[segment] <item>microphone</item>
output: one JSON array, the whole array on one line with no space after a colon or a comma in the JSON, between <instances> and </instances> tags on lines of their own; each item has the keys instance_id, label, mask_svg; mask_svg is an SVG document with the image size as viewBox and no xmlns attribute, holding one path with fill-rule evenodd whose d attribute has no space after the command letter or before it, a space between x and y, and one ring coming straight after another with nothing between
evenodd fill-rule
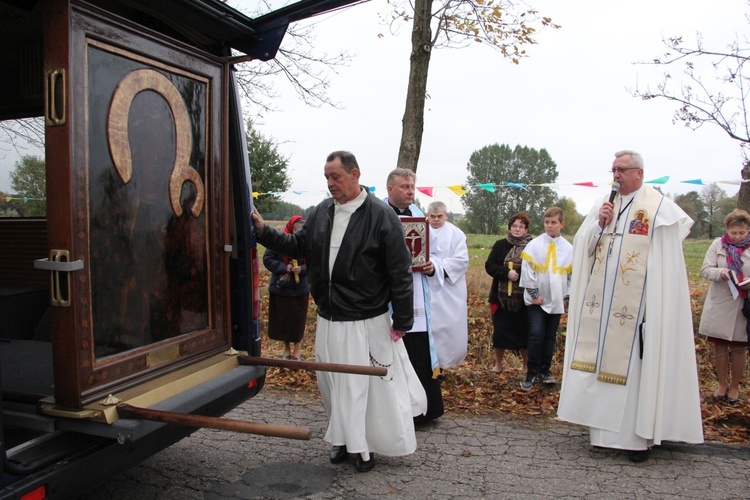
<instances>
[{"instance_id":1,"label":"microphone","mask_svg":"<svg viewBox=\"0 0 750 500\"><path fill-rule=\"evenodd\" d=\"M612 185L612 190L610 194L609 201L609 203L613 203L617 193L619 191L620 187L620 183L615 181Z\"/></svg>"}]
</instances>

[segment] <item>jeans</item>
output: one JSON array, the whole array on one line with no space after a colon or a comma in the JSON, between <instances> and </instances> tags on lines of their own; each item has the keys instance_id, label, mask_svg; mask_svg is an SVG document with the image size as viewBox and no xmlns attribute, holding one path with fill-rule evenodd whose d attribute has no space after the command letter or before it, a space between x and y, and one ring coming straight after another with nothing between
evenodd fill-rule
<instances>
[{"instance_id":1,"label":"jeans","mask_svg":"<svg viewBox=\"0 0 750 500\"><path fill-rule=\"evenodd\" d=\"M527 307L528 325L529 325L527 351L528 355L527 370L527 374L532 375L538 375L549 374L552 360L556 346L556 336L562 314L548 314L538 305L530 305Z\"/></svg>"}]
</instances>

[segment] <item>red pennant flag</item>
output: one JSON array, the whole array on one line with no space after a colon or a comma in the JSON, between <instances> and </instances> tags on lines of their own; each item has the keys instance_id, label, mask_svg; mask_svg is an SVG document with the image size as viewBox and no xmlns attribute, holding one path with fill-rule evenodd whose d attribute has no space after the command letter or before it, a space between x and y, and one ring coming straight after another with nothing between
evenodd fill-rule
<instances>
[{"instance_id":1,"label":"red pennant flag","mask_svg":"<svg viewBox=\"0 0 750 500\"><path fill-rule=\"evenodd\" d=\"M417 187L416 189L420 192L428 196L432 197L433 195L433 187Z\"/></svg>"}]
</instances>

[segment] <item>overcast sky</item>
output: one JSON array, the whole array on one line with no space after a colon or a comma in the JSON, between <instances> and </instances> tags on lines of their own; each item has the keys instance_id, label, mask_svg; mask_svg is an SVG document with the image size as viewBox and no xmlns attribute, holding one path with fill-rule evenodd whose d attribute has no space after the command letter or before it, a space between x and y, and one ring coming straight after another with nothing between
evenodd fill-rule
<instances>
[{"instance_id":1,"label":"overcast sky","mask_svg":"<svg viewBox=\"0 0 750 500\"><path fill-rule=\"evenodd\" d=\"M702 177L705 181L739 180L742 160L738 144L717 127L706 126L696 132L671 123L675 107L666 102L645 102L631 96L626 89L658 83L665 69L633 63L650 60L665 51L661 38L679 34L692 44L698 31L703 34L704 46L722 49L748 29L746 0L720 0L711 4L690 0L636 0L628 2L596 2L580 0L533 0L529 3L563 27L558 30L545 29L520 65L514 65L489 48L478 46L457 50L446 49L434 51L429 74L424 136L417 178L417 186L443 186L465 183L468 173L466 165L473 151L495 143L546 149L557 164L560 183L593 181L603 184L598 188L563 186L559 194L575 199L579 211L586 213L595 198L608 192L614 151L633 148L644 156L647 180L670 175L670 182L662 187L667 193L685 193L702 187L678 182ZM322 172L325 156L335 149L347 149L355 153L363 170L362 183L376 186L383 197L386 174L396 166L408 73L409 29L394 38L378 21L378 15L389 12L384 0L375 0L336 14L315 19L320 49L333 51L342 46L355 55L351 63L332 78L330 96L345 108L341 110L307 108L287 89L280 112L266 116L259 130L280 143L279 150L289 157L292 190L318 190L314 197L290 194L283 198L304 207L321 200L326 188ZM458 197L445 187L433 193L456 211L463 211ZM737 193L738 186L719 184L730 195ZM682 67L675 67L671 73L681 77ZM419 194L423 204L434 199Z\"/></svg>"},{"instance_id":2,"label":"overcast sky","mask_svg":"<svg viewBox=\"0 0 750 500\"><path fill-rule=\"evenodd\" d=\"M717 127L707 126L695 132L671 121L675 107L666 102L644 102L631 96L626 89L658 83L665 69L633 63L649 60L665 51L661 38L681 34L690 45L701 31L705 47L721 49L748 31L746 0L718 0L712 3L693 0L632 0L628 2L569 0L530 0L530 4L563 27L538 34L539 45L527 47L530 56L515 66L490 49L478 45L459 50L445 49L434 51L430 68L424 135L416 185L437 187L434 198L418 195L423 204L440 198L455 212L463 211L459 198L443 186L466 183L468 160L473 151L495 143L546 149L557 164L560 183L600 182L598 189L563 185L559 194L575 199L579 211L586 213L595 198L608 192L614 151L633 148L644 155L647 180L670 175L670 182L662 187L666 193L685 193L702 187L678 182L701 177L704 181L739 180L742 160L738 144ZM395 37L377 21L389 8L385 0L376 0L314 19L320 51L336 52L343 47L354 56L350 64L331 77L330 95L343 109L306 107L289 86L278 85L282 97L275 104L278 111L265 116L258 129L279 143L279 152L288 157L292 191L307 191L301 195L290 192L283 199L305 207L323 200L327 188L322 174L325 157L333 150L346 149L356 154L362 169L362 183L374 186L383 197L386 174L396 166L407 80L410 46L408 25ZM9 188L8 175L18 157L0 150L0 190ZM737 193L738 186L719 184L730 195ZM675 77L681 76L681 66L670 70Z\"/></svg>"}]
</instances>

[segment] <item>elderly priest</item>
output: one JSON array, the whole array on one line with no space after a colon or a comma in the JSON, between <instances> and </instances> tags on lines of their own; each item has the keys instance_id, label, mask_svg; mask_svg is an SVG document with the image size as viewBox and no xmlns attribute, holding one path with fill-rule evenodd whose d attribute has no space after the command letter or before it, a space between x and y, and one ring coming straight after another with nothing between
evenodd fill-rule
<instances>
[{"instance_id":1,"label":"elderly priest","mask_svg":"<svg viewBox=\"0 0 750 500\"><path fill-rule=\"evenodd\" d=\"M648 459L650 447L664 440L701 443L703 438L691 308L685 264L681 243L688 233L693 221L673 202L651 187L643 185L643 161L638 153L631 151L616 152L612 170L615 188L610 196L599 200L585 219L574 239L573 274L563 375L558 414L562 420L589 426L592 445L629 451L629 459L639 463Z\"/></svg>"}]
</instances>

